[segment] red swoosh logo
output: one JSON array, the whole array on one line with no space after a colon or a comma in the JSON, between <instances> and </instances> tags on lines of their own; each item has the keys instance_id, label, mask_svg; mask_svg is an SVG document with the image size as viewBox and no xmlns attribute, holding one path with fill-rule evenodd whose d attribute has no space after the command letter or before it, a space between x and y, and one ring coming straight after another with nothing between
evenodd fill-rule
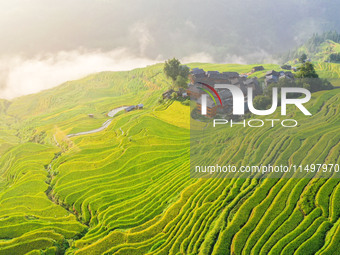
<instances>
[{"instance_id":1,"label":"red swoosh logo","mask_svg":"<svg viewBox=\"0 0 340 255\"><path fill-rule=\"evenodd\" d=\"M221 99L219 95L215 89L211 86L207 84L200 82L196 82L203 85L207 87L212 91L214 92L214 93L217 97L218 98L221 105L222 107L223 105Z\"/></svg>"}]
</instances>

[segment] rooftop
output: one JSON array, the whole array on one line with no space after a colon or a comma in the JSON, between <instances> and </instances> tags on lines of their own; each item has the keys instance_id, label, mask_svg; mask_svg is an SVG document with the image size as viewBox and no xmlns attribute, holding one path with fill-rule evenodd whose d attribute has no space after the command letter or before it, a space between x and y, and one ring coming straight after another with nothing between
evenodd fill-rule
<instances>
[{"instance_id":1,"label":"rooftop","mask_svg":"<svg viewBox=\"0 0 340 255\"><path fill-rule=\"evenodd\" d=\"M203 69L197 68L195 68L191 70L191 73L194 75L201 74L205 74L205 71Z\"/></svg>"},{"instance_id":2,"label":"rooftop","mask_svg":"<svg viewBox=\"0 0 340 255\"><path fill-rule=\"evenodd\" d=\"M207 106L208 108L212 108L216 106L213 100L209 97L207 97ZM201 100L200 99L195 102L200 105L201 105Z\"/></svg>"},{"instance_id":3,"label":"rooftop","mask_svg":"<svg viewBox=\"0 0 340 255\"><path fill-rule=\"evenodd\" d=\"M199 90L197 86L191 86L187 89L190 91L194 93L201 93L202 91L200 89Z\"/></svg>"}]
</instances>

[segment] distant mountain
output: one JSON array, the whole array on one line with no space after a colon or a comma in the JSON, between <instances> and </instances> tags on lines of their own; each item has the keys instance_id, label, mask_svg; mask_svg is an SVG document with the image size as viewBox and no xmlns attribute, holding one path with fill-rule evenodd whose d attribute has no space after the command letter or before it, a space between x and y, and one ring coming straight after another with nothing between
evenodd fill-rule
<instances>
[{"instance_id":1,"label":"distant mountain","mask_svg":"<svg viewBox=\"0 0 340 255\"><path fill-rule=\"evenodd\" d=\"M296 61L304 52L311 61L325 62L338 63L340 62L340 34L336 31L330 31L324 33L320 35L315 33L306 43L282 56L282 61L285 62Z\"/></svg>"}]
</instances>

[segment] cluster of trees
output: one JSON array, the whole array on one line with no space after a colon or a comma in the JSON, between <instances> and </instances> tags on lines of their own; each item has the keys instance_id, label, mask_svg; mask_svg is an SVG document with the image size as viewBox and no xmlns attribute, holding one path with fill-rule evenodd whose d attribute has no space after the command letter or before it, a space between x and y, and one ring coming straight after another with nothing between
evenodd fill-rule
<instances>
[{"instance_id":1,"label":"cluster of trees","mask_svg":"<svg viewBox=\"0 0 340 255\"><path fill-rule=\"evenodd\" d=\"M304 48L311 56L309 57L313 57L313 55L321 51L320 47L322 43L323 43L328 40L331 40L337 43L340 43L340 34L336 31L330 31L320 34L316 33L304 44ZM285 62L295 59L297 59L301 53L302 52L298 49L294 49L296 50L290 51L286 54L282 56L282 61ZM332 61L331 59L328 60Z\"/></svg>"},{"instance_id":2,"label":"cluster of trees","mask_svg":"<svg viewBox=\"0 0 340 255\"><path fill-rule=\"evenodd\" d=\"M187 85L189 72L189 68L186 66L181 64L179 60L175 58L168 60L165 63L163 71L168 79L169 77L172 81L173 86L180 88L185 88Z\"/></svg>"},{"instance_id":3,"label":"cluster of trees","mask_svg":"<svg viewBox=\"0 0 340 255\"><path fill-rule=\"evenodd\" d=\"M319 46L324 42L328 40L331 40L337 43L340 43L340 34L336 31L327 31L329 32L325 32L319 35L318 33L313 34L313 36L307 41L305 45L308 51L314 53L312 52L316 52L319 50Z\"/></svg>"},{"instance_id":4,"label":"cluster of trees","mask_svg":"<svg viewBox=\"0 0 340 255\"><path fill-rule=\"evenodd\" d=\"M330 53L329 60L331 62L340 62L340 53L332 53L331 55Z\"/></svg>"},{"instance_id":5,"label":"cluster of trees","mask_svg":"<svg viewBox=\"0 0 340 255\"><path fill-rule=\"evenodd\" d=\"M267 86L264 91L264 95L260 95L254 98L254 106L256 109L263 110L267 109L271 106L272 102L272 88L277 87L280 93L282 87L302 87L307 89L311 92L314 92L322 90L328 90L333 88L332 84L328 80L319 78L319 77L315 70L314 65L310 62L304 62L307 57L301 56L299 61L303 62L295 76L295 79L281 79L276 83L272 83ZM301 95L293 93L289 95L292 99Z\"/></svg>"}]
</instances>

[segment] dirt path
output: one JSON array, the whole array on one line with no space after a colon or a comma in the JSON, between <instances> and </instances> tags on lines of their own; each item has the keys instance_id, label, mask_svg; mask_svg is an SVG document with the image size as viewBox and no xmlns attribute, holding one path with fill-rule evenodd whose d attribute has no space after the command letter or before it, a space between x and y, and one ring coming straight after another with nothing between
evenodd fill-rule
<instances>
[{"instance_id":1,"label":"dirt path","mask_svg":"<svg viewBox=\"0 0 340 255\"><path fill-rule=\"evenodd\" d=\"M81 132L73 134L71 134L67 135L68 138L84 135L96 133L104 130L110 125L113 119L109 119L103 123L101 127L93 130ZM108 113L108 116L112 118L119 112L123 110L129 106L121 106L123 107L116 108L112 110Z\"/></svg>"}]
</instances>

